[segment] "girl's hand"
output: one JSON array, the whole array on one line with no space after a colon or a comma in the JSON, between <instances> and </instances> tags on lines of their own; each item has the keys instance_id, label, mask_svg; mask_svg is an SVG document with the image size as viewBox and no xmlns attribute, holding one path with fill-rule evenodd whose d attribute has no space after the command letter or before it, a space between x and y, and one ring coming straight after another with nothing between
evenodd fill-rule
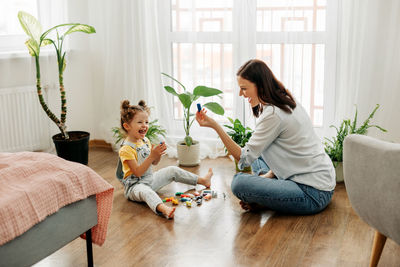
<instances>
[{"instance_id":1,"label":"girl's hand","mask_svg":"<svg viewBox=\"0 0 400 267\"><path fill-rule=\"evenodd\" d=\"M155 161L160 159L162 155L164 155L166 152L167 147L164 141L162 144L157 145L153 145L151 150L150 157L152 157Z\"/></svg>"},{"instance_id":2,"label":"girl's hand","mask_svg":"<svg viewBox=\"0 0 400 267\"><path fill-rule=\"evenodd\" d=\"M203 108L201 111L202 112L196 112L196 119L200 126L203 127L207 127L214 128L217 123L215 120L205 114L208 112Z\"/></svg>"}]
</instances>

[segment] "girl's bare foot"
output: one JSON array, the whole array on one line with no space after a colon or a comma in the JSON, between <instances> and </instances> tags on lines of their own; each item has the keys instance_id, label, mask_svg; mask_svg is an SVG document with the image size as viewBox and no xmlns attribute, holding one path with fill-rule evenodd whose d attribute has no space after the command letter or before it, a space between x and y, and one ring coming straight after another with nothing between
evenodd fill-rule
<instances>
[{"instance_id":1,"label":"girl's bare foot","mask_svg":"<svg viewBox=\"0 0 400 267\"><path fill-rule=\"evenodd\" d=\"M199 177L197 183L203 185L207 188L209 188L211 185L211 179L213 175L213 173L212 168L209 168L208 173L203 177Z\"/></svg>"},{"instance_id":2,"label":"girl's bare foot","mask_svg":"<svg viewBox=\"0 0 400 267\"><path fill-rule=\"evenodd\" d=\"M240 204L243 209L247 211L255 211L264 209L265 208L257 204L253 203L249 203L242 201L240 201Z\"/></svg>"},{"instance_id":3,"label":"girl's bare foot","mask_svg":"<svg viewBox=\"0 0 400 267\"><path fill-rule=\"evenodd\" d=\"M159 204L156 209L160 212L168 219L173 219L174 217L174 213L176 208L174 207L170 207L162 203L163 204Z\"/></svg>"},{"instance_id":4,"label":"girl's bare foot","mask_svg":"<svg viewBox=\"0 0 400 267\"><path fill-rule=\"evenodd\" d=\"M259 176L267 178L275 178L275 175L270 169L267 173L260 175Z\"/></svg>"}]
</instances>

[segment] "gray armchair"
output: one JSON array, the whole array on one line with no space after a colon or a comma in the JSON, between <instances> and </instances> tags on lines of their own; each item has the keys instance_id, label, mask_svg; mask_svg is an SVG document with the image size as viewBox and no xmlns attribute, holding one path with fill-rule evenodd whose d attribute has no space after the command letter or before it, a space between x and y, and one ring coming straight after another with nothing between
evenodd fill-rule
<instances>
[{"instance_id":1,"label":"gray armchair","mask_svg":"<svg viewBox=\"0 0 400 267\"><path fill-rule=\"evenodd\" d=\"M357 135L349 135L344 141L343 159L344 177L347 192L352 206L358 215L368 224L376 230L372 252L370 266L376 266L380 258L387 236L400 245L400 144L391 143L378 140L367 136Z\"/></svg>"}]
</instances>

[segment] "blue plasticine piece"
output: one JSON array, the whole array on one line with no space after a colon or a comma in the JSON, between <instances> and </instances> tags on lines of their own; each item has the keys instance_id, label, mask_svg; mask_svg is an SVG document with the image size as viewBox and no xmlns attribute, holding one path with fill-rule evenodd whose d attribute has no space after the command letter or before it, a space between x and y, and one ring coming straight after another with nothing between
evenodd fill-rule
<instances>
[{"instance_id":1,"label":"blue plasticine piece","mask_svg":"<svg viewBox=\"0 0 400 267\"><path fill-rule=\"evenodd\" d=\"M201 104L199 103L197 103L197 106L198 112L202 112L201 111L202 107L201 109Z\"/></svg>"}]
</instances>

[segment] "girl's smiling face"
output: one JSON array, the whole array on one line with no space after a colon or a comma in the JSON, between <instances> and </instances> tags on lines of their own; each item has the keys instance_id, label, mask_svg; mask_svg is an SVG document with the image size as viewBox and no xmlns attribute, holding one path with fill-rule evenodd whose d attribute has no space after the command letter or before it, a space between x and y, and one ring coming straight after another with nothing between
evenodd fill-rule
<instances>
[{"instance_id":1,"label":"girl's smiling face","mask_svg":"<svg viewBox=\"0 0 400 267\"><path fill-rule=\"evenodd\" d=\"M124 123L123 125L126 130L128 133L129 139L131 139L131 141L136 142L144 138L149 128L149 124L148 113L144 111L141 111L136 113L130 123Z\"/></svg>"},{"instance_id":2,"label":"girl's smiling face","mask_svg":"<svg viewBox=\"0 0 400 267\"><path fill-rule=\"evenodd\" d=\"M247 98L249 103L250 103L251 107L254 107L260 104L261 103L259 97L258 98L257 88L255 84L250 81L245 79L240 76L237 76L237 81L240 88L239 95L240 96L244 96L242 97Z\"/></svg>"}]
</instances>

